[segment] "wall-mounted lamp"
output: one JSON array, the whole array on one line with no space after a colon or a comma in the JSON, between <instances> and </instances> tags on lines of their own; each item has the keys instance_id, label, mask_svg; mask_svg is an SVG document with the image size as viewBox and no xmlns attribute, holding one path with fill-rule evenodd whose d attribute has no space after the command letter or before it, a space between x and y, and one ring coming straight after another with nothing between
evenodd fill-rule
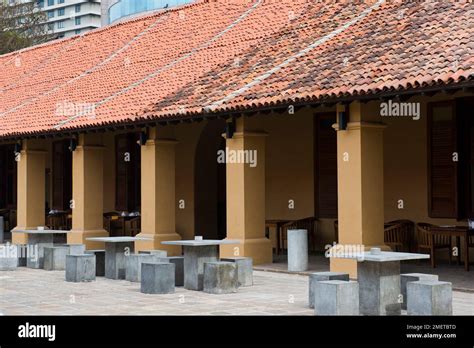
<instances>
[{"instance_id":1,"label":"wall-mounted lamp","mask_svg":"<svg viewBox=\"0 0 474 348\"><path fill-rule=\"evenodd\" d=\"M347 113L344 111L342 111L338 113L338 122L339 130L346 130L347 128L347 122L348 122L347 118Z\"/></svg>"},{"instance_id":2,"label":"wall-mounted lamp","mask_svg":"<svg viewBox=\"0 0 474 348\"><path fill-rule=\"evenodd\" d=\"M77 142L75 138L71 138L70 140L69 147L68 147L71 152L74 152L76 150L77 146Z\"/></svg>"},{"instance_id":3,"label":"wall-mounted lamp","mask_svg":"<svg viewBox=\"0 0 474 348\"><path fill-rule=\"evenodd\" d=\"M231 139L232 138L234 133L235 133L235 126L236 128L235 122L235 118L232 118L232 120L226 122L226 137L227 139Z\"/></svg>"},{"instance_id":4,"label":"wall-mounted lamp","mask_svg":"<svg viewBox=\"0 0 474 348\"><path fill-rule=\"evenodd\" d=\"M139 137L138 144L141 145L145 145L147 141L148 137L146 132L144 131L143 131L139 133Z\"/></svg>"},{"instance_id":5,"label":"wall-mounted lamp","mask_svg":"<svg viewBox=\"0 0 474 348\"><path fill-rule=\"evenodd\" d=\"M21 142L17 142L14 146L14 151L16 154L21 152L22 146Z\"/></svg>"}]
</instances>

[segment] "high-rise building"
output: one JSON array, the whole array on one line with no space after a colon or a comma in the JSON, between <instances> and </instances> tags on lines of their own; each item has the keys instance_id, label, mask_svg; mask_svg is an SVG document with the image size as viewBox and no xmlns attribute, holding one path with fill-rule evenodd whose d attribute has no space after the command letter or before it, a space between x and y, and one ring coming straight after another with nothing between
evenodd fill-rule
<instances>
[{"instance_id":1,"label":"high-rise building","mask_svg":"<svg viewBox=\"0 0 474 348\"><path fill-rule=\"evenodd\" d=\"M101 18L102 26L110 24L119 20L141 14L145 12L167 8L171 8L177 6L194 2L197 0L102 0L101 3L102 10L101 11Z\"/></svg>"},{"instance_id":2,"label":"high-rise building","mask_svg":"<svg viewBox=\"0 0 474 348\"><path fill-rule=\"evenodd\" d=\"M48 21L48 26L51 32L58 35L56 37L66 37L76 35L101 26L101 0L37 0L40 8L47 13Z\"/></svg>"},{"instance_id":3,"label":"high-rise building","mask_svg":"<svg viewBox=\"0 0 474 348\"><path fill-rule=\"evenodd\" d=\"M46 13L47 19L48 32L54 34L53 38L59 38L73 36L101 26L101 0L3 0L4 3L12 5L18 3L36 2L41 10Z\"/></svg>"}]
</instances>

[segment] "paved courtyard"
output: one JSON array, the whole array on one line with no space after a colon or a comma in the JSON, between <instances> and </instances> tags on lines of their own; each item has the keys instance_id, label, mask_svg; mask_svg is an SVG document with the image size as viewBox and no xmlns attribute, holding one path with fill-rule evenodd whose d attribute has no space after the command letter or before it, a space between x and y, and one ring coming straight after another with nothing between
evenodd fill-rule
<instances>
[{"instance_id":1,"label":"paved courtyard","mask_svg":"<svg viewBox=\"0 0 474 348\"><path fill-rule=\"evenodd\" d=\"M307 307L308 295L307 284L308 276L259 271L254 271L254 286L240 288L237 294L216 295L176 288L176 293L165 295L148 295L140 293L140 284L121 280L112 280L99 277L95 282L85 283L70 283L64 281L64 271L48 271L25 268L20 268L16 271L0 272L0 313L7 315L312 315L314 311ZM455 315L474 315L474 293L459 292L455 291L453 305Z\"/></svg>"}]
</instances>

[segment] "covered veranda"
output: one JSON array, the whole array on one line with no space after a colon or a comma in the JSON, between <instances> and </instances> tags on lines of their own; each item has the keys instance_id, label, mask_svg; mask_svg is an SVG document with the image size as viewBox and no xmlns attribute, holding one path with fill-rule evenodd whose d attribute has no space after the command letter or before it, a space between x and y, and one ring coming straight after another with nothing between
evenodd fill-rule
<instances>
[{"instance_id":1,"label":"covered veranda","mask_svg":"<svg viewBox=\"0 0 474 348\"><path fill-rule=\"evenodd\" d=\"M453 160L453 152L461 154L458 139L463 139L464 156L458 156L464 168L469 168L469 134L458 137L457 132L470 127L456 123L473 110L463 98L472 97L472 70L469 64L471 49L464 44L471 30L462 4L448 4L438 12L425 3L369 4L363 3L327 5L302 1L231 3L221 7L205 2L184 7L182 11L165 11L66 40L1 57L2 73L1 143L19 155L16 162L17 200L4 203L16 211L16 230L32 229L49 224L45 216L49 209L65 211L66 221L57 226L68 232L67 243L85 243L90 250L103 247L87 238L112 235L112 221L120 221L123 212L137 223L129 228L130 235L149 237L149 241L136 241L136 250L167 249L170 255L181 253L179 248L165 246L160 242L177 239L210 238L238 240L240 244L221 248L222 255L251 256L256 266L273 263L273 252L284 255L286 247L285 230L305 226L310 234L310 252L322 253L335 243L396 249L407 247L407 232L413 237L418 229L401 228L386 238L386 223L398 220L456 226L470 217L470 180ZM418 104L419 114L383 116L381 102ZM57 105L69 101L93 106L93 115L58 113ZM219 151L254 154L254 161L219 161ZM357 274L354 261L331 260L329 269ZM406 52L416 44L422 45L417 66ZM411 12L409 24L395 14L406 11ZM26 243L26 236L17 232L12 242ZM62 139L62 155L52 149ZM444 42L442 52L446 59L440 60L439 42ZM111 218L104 225L104 215L115 211ZM450 251L452 246L443 241L439 246ZM19 58L22 63L15 70L12 66ZM467 256L459 247L456 255ZM440 30L443 26L452 28L451 32ZM394 48L387 57L387 45Z\"/></svg>"},{"instance_id":2,"label":"covered veranda","mask_svg":"<svg viewBox=\"0 0 474 348\"><path fill-rule=\"evenodd\" d=\"M402 220L439 225L467 225L466 221L455 216L440 218L436 207L445 208L448 197L437 197L433 171L440 169L427 163L434 157L452 153L451 149L442 152L430 146L430 135L447 125L435 125L433 120L454 118L456 114L445 105L457 105L457 120L472 112L470 95L461 89L451 95L439 93L430 97L414 95L404 101L420 104L420 118L380 116L381 100L332 105L299 105L293 115L285 107L262 113L204 120L191 123L179 123L106 132L86 132L63 138L71 157L71 177L58 179L54 174L68 172L51 169L49 163L53 163L55 139L23 139L15 143L22 146L18 163L18 230L48 225L45 214L48 192L66 191L69 180L72 184L72 199L63 201L72 204L72 227L67 243L85 243L89 249L103 247L87 241L88 237L109 236L103 214L116 210L120 195L128 198L126 202L139 208L140 230L133 234L154 238L148 242L136 242L136 250L167 249L172 254L180 254L179 248L162 245L161 241L202 236L207 239L238 239L241 245L222 248L222 254L250 256L262 269L283 268L279 263L285 262L286 232L298 221L312 221L304 226L309 230L309 252L315 255L315 271L330 267L323 255L333 243L360 244L367 248L376 246L403 251L418 251L430 253L430 249L418 250L417 237L420 233L415 224L411 230L401 229L392 235L387 235L387 221ZM219 151L256 151L253 163L219 163ZM447 263L456 241L453 237L451 246L436 251L437 264ZM354 267L346 263L332 262L331 269L349 269L355 277ZM117 145L124 136L129 140L130 148L123 150ZM347 118L347 129L338 129L338 116ZM127 176L121 176L122 170L117 162L121 160L135 169L125 168ZM464 261L465 251L461 248L454 251L453 264L459 254ZM51 188L44 184L49 181L42 175L52 171ZM15 233L14 243L25 243L24 236ZM284 221L278 234L274 226L274 221ZM460 265L455 272L464 270ZM470 187L466 180L463 187Z\"/></svg>"}]
</instances>

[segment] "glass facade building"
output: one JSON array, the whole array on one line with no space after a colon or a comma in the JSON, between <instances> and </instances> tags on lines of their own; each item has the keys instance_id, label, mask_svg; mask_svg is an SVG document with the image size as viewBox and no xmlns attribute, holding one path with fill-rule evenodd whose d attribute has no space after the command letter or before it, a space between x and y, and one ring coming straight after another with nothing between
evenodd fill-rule
<instances>
[{"instance_id":1,"label":"glass facade building","mask_svg":"<svg viewBox=\"0 0 474 348\"><path fill-rule=\"evenodd\" d=\"M108 11L109 23L112 23L124 17L130 16L136 14L149 11L156 10L173 7L190 3L194 2L194 0L143 0L139 1L135 0L121 0L111 6Z\"/></svg>"}]
</instances>

